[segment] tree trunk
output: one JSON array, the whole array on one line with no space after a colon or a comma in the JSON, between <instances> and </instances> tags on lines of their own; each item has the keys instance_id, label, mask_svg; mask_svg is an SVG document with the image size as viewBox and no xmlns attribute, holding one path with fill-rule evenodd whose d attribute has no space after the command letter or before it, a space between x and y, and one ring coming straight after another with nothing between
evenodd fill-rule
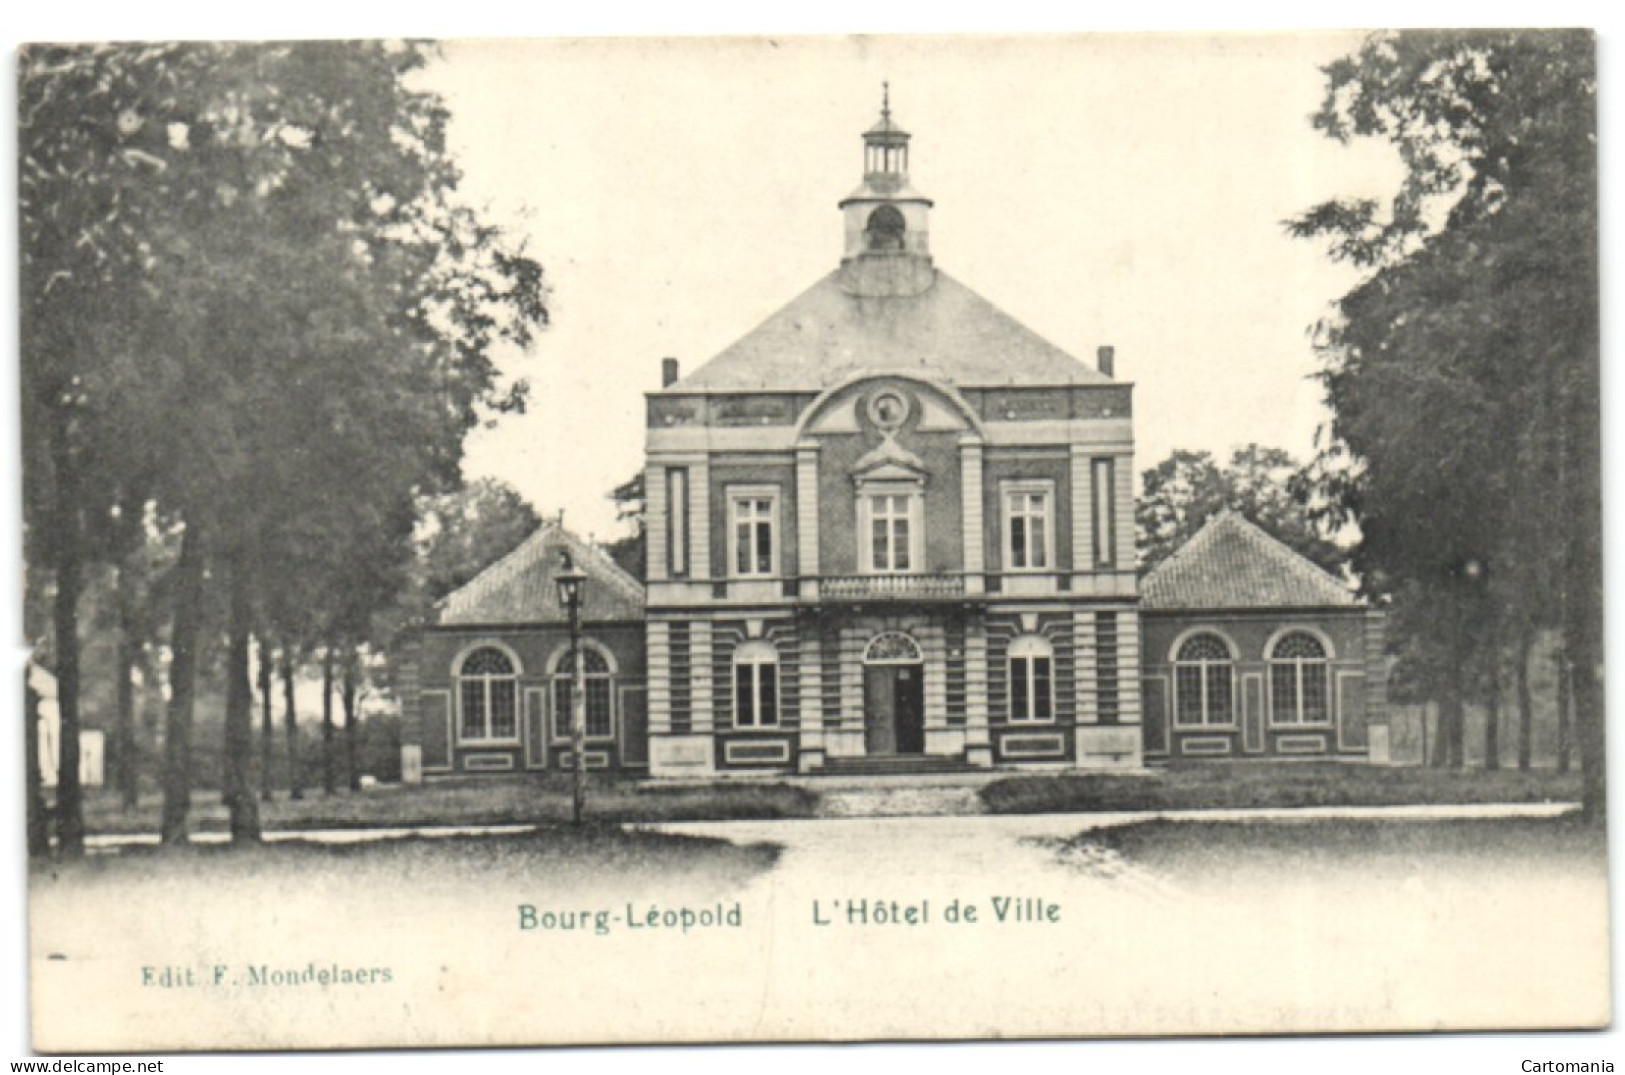
<instances>
[{"instance_id":1,"label":"tree trunk","mask_svg":"<svg viewBox=\"0 0 1625 1075\"><path fill-rule=\"evenodd\" d=\"M1560 640L1556 659L1557 675L1557 770L1566 774L1571 769L1572 753L1572 669L1569 662L1566 643Z\"/></svg>"},{"instance_id":2,"label":"tree trunk","mask_svg":"<svg viewBox=\"0 0 1625 1075\"><path fill-rule=\"evenodd\" d=\"M191 738L202 614L205 553L205 537L201 527L188 521L175 571L174 605L171 635L170 693L165 730L164 797L161 828L162 841L169 845L186 843L191 787Z\"/></svg>"},{"instance_id":3,"label":"tree trunk","mask_svg":"<svg viewBox=\"0 0 1625 1075\"><path fill-rule=\"evenodd\" d=\"M324 794L332 795L335 789L335 779L333 751L335 730L333 716L333 704L334 674L332 654L332 645L324 645L323 656L322 759L323 787Z\"/></svg>"},{"instance_id":4,"label":"tree trunk","mask_svg":"<svg viewBox=\"0 0 1625 1075\"><path fill-rule=\"evenodd\" d=\"M274 747L273 680L271 648L265 637L258 637L258 687L262 709L261 719L260 784L261 799L268 802L273 800L272 781Z\"/></svg>"},{"instance_id":5,"label":"tree trunk","mask_svg":"<svg viewBox=\"0 0 1625 1075\"><path fill-rule=\"evenodd\" d=\"M39 705L40 697L27 677L34 667L31 660L25 667L25 707L24 711L25 755L26 828L27 851L30 857L44 857L50 853L49 822L43 797L42 778L39 756Z\"/></svg>"},{"instance_id":6,"label":"tree trunk","mask_svg":"<svg viewBox=\"0 0 1625 1075\"><path fill-rule=\"evenodd\" d=\"M1518 766L1520 771L1528 771L1532 764L1533 706L1529 678L1529 669L1537 633L1531 628L1526 628L1520 638L1517 649L1516 688L1519 719Z\"/></svg>"},{"instance_id":7,"label":"tree trunk","mask_svg":"<svg viewBox=\"0 0 1625 1075\"><path fill-rule=\"evenodd\" d=\"M139 790L135 726L135 706L133 676L136 659L135 596L128 563L119 563L116 576L116 603L118 615L116 714L112 761L114 782L119 792L123 811L128 812L136 808Z\"/></svg>"},{"instance_id":8,"label":"tree trunk","mask_svg":"<svg viewBox=\"0 0 1625 1075\"><path fill-rule=\"evenodd\" d=\"M1600 633L1589 630L1590 624L1582 622L1576 626L1570 649L1574 659L1572 693L1575 712L1574 721L1582 778L1582 815L1589 821L1600 824L1604 821L1606 812L1604 704L1600 646L1592 644Z\"/></svg>"},{"instance_id":9,"label":"tree trunk","mask_svg":"<svg viewBox=\"0 0 1625 1075\"><path fill-rule=\"evenodd\" d=\"M1465 693L1466 683L1464 646L1459 644L1452 652L1452 660L1446 672L1443 696L1439 708L1439 745L1443 756L1442 765L1452 769L1462 769L1464 762L1465 723ZM1462 635L1458 629L1457 634L1458 641Z\"/></svg>"},{"instance_id":10,"label":"tree trunk","mask_svg":"<svg viewBox=\"0 0 1625 1075\"><path fill-rule=\"evenodd\" d=\"M240 552L232 558L229 582L230 600L226 678L227 691L224 736L226 786L229 790L230 831L233 844L257 843L261 837L258 803L253 777L254 747L253 722L253 697L249 669L249 644L252 616L252 606L244 556Z\"/></svg>"},{"instance_id":11,"label":"tree trunk","mask_svg":"<svg viewBox=\"0 0 1625 1075\"><path fill-rule=\"evenodd\" d=\"M58 714L58 773L55 802L55 822L59 853L64 859L84 856L83 800L80 779L80 642L78 634L78 612L82 583L82 566L79 550L77 509L69 502L58 512L56 557L56 591L53 611ZM59 489L57 495L67 501L73 494L70 489Z\"/></svg>"},{"instance_id":12,"label":"tree trunk","mask_svg":"<svg viewBox=\"0 0 1625 1075\"><path fill-rule=\"evenodd\" d=\"M280 666L284 698L285 716L285 732L287 743L288 771L288 783L291 800L299 800L303 797L299 759L297 719L295 700L294 647L284 641L282 649Z\"/></svg>"},{"instance_id":13,"label":"tree trunk","mask_svg":"<svg viewBox=\"0 0 1625 1075\"><path fill-rule=\"evenodd\" d=\"M1424 757L1427 764L1430 768L1441 769L1446 766L1448 755L1448 740L1446 707L1441 697L1432 701L1434 731L1431 755ZM1424 710L1424 722L1428 718Z\"/></svg>"},{"instance_id":14,"label":"tree trunk","mask_svg":"<svg viewBox=\"0 0 1625 1075\"><path fill-rule=\"evenodd\" d=\"M1462 768L1465 725L1462 695L1454 684L1447 688L1439 704L1438 752L1435 761L1435 767Z\"/></svg>"},{"instance_id":15,"label":"tree trunk","mask_svg":"<svg viewBox=\"0 0 1625 1075\"><path fill-rule=\"evenodd\" d=\"M345 721L345 746L346 750L347 786L352 791L360 791L360 773L358 765L358 736L356 702L357 691L354 653L347 655L343 671L341 698Z\"/></svg>"}]
</instances>

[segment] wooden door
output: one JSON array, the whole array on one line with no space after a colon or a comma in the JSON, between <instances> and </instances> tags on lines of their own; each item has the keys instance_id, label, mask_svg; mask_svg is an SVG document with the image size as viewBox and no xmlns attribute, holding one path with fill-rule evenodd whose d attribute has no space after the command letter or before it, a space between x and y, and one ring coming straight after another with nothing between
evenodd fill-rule
<instances>
[{"instance_id":1,"label":"wooden door","mask_svg":"<svg viewBox=\"0 0 1625 1075\"><path fill-rule=\"evenodd\" d=\"M870 755L888 755L896 752L896 682L893 666L882 665L865 667L865 752Z\"/></svg>"},{"instance_id":2,"label":"wooden door","mask_svg":"<svg viewBox=\"0 0 1625 1075\"><path fill-rule=\"evenodd\" d=\"M924 670L922 665L894 665L894 706L895 752L901 754L923 754L925 749L923 695Z\"/></svg>"}]
</instances>

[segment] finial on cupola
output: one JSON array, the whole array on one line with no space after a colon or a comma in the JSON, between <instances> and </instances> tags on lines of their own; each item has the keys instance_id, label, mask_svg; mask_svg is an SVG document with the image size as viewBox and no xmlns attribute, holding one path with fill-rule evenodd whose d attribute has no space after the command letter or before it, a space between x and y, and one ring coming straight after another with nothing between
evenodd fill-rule
<instances>
[{"instance_id":1,"label":"finial on cupola","mask_svg":"<svg viewBox=\"0 0 1625 1075\"><path fill-rule=\"evenodd\" d=\"M889 96L889 81L882 81L883 93L882 118L889 123L890 119Z\"/></svg>"}]
</instances>

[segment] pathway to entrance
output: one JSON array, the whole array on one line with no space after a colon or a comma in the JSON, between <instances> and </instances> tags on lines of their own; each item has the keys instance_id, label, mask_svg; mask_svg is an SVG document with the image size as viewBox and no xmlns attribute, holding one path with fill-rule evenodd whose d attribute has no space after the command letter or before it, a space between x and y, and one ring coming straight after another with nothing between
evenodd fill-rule
<instances>
[{"instance_id":1,"label":"pathway to entrance","mask_svg":"<svg viewBox=\"0 0 1625 1075\"><path fill-rule=\"evenodd\" d=\"M978 792L980 784L928 784L892 782L827 788L821 787L817 816L823 818L930 816L960 816L981 814L987 812Z\"/></svg>"}]
</instances>

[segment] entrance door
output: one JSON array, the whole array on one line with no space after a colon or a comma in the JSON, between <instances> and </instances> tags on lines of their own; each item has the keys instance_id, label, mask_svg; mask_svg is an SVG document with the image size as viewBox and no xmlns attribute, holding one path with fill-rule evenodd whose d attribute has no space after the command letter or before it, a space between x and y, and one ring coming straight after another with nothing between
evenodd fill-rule
<instances>
[{"instance_id":1,"label":"entrance door","mask_svg":"<svg viewBox=\"0 0 1625 1075\"><path fill-rule=\"evenodd\" d=\"M896 752L900 754L924 754L923 665L900 665L893 668L896 677L894 690L896 741Z\"/></svg>"},{"instance_id":2,"label":"entrance door","mask_svg":"<svg viewBox=\"0 0 1625 1075\"><path fill-rule=\"evenodd\" d=\"M923 665L917 664L868 665L865 669L865 750L868 755L918 754L924 753Z\"/></svg>"}]
</instances>

